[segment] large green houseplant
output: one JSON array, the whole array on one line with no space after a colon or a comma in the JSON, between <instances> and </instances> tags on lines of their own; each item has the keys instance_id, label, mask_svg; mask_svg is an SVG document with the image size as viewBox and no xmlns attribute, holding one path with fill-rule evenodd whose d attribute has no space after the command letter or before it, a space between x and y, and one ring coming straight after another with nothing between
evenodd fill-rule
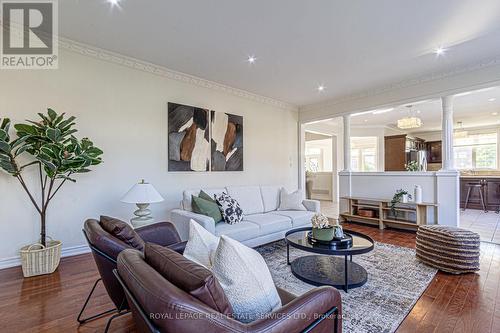
<instances>
[{"instance_id":1,"label":"large green houseplant","mask_svg":"<svg viewBox=\"0 0 500 333\"><path fill-rule=\"evenodd\" d=\"M73 128L75 124L75 117L66 117L64 113L58 114L50 108L46 114L38 113L40 119L36 121L27 120L27 123L15 124L14 128L17 136L14 140L9 133L11 123L8 118L0 119L0 168L17 179L40 216L40 242L44 248L47 244L46 225L47 210L51 201L61 188L67 181L75 182L74 175L89 172L89 167L100 164L101 160L102 150L94 146L92 142L86 138L79 140L73 134L78 131ZM23 176L23 171L29 167L37 168L40 196L35 196ZM21 163L21 155L27 155L29 160L23 158Z\"/></svg>"}]
</instances>

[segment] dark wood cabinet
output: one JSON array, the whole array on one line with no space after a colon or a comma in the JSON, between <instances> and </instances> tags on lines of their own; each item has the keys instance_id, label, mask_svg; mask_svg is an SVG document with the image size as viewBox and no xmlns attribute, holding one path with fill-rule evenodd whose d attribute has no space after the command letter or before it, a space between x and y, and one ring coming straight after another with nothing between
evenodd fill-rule
<instances>
[{"instance_id":1,"label":"dark wood cabinet","mask_svg":"<svg viewBox=\"0 0 500 333\"><path fill-rule=\"evenodd\" d=\"M428 163L441 163L442 161L442 142L440 141L430 141L426 143L428 155L427 158Z\"/></svg>"},{"instance_id":2,"label":"dark wood cabinet","mask_svg":"<svg viewBox=\"0 0 500 333\"><path fill-rule=\"evenodd\" d=\"M460 177L460 207L464 209L468 188L467 184L484 184L483 189L483 195L485 199L486 208L491 211L497 211L500 206L500 178L489 178L473 177L469 178L465 177ZM471 192L467 208L474 209L482 209L481 199L480 198L479 189L475 187Z\"/></svg>"},{"instance_id":3,"label":"dark wood cabinet","mask_svg":"<svg viewBox=\"0 0 500 333\"><path fill-rule=\"evenodd\" d=\"M397 135L393 136L386 136L384 145L385 151L385 171L405 171L406 157L406 135Z\"/></svg>"}]
</instances>

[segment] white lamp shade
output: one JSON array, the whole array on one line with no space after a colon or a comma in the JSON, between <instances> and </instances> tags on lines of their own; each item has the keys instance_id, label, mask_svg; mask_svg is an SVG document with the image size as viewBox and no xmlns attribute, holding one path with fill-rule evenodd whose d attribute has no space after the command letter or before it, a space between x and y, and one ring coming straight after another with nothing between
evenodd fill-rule
<instances>
[{"instance_id":1,"label":"white lamp shade","mask_svg":"<svg viewBox=\"0 0 500 333\"><path fill-rule=\"evenodd\" d=\"M147 203L151 203L160 202L164 200L163 198L151 184L147 183L137 183L122 197L121 201L127 203L142 203L146 204Z\"/></svg>"}]
</instances>

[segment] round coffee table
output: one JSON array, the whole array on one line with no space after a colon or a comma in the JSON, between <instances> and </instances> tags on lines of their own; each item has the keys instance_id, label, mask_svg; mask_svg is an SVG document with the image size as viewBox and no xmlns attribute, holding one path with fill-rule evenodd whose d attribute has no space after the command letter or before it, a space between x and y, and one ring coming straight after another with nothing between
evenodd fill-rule
<instances>
[{"instance_id":1,"label":"round coffee table","mask_svg":"<svg viewBox=\"0 0 500 333\"><path fill-rule=\"evenodd\" d=\"M349 288L354 288L359 287L365 284L367 280L367 271L360 265L352 262L352 256L369 252L373 250L374 246L374 241L368 236L361 233L347 230L343 230L352 236L352 246L344 249L322 244L314 243L308 240L307 233L313 229L310 226L291 230L285 234L285 238L287 246L287 264L291 265L292 272L296 277L305 282L316 286L327 285L333 286L337 288L342 288L347 292ZM294 260L290 264L289 257L289 246L305 251L323 255L312 255L300 257ZM337 258L342 255L344 258Z\"/></svg>"}]
</instances>

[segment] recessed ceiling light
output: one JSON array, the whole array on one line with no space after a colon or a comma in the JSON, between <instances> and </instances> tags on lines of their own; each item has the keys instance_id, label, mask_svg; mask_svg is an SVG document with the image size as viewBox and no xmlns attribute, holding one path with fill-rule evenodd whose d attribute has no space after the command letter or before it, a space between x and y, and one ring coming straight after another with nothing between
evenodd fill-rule
<instances>
[{"instance_id":1,"label":"recessed ceiling light","mask_svg":"<svg viewBox=\"0 0 500 333\"><path fill-rule=\"evenodd\" d=\"M247 61L248 63L253 64L254 64L257 59L254 55L250 55L252 56L248 56Z\"/></svg>"},{"instance_id":2,"label":"recessed ceiling light","mask_svg":"<svg viewBox=\"0 0 500 333\"><path fill-rule=\"evenodd\" d=\"M446 49L441 46L434 49L434 53L438 56L440 56L444 55L447 50L448 49Z\"/></svg>"},{"instance_id":3,"label":"recessed ceiling light","mask_svg":"<svg viewBox=\"0 0 500 333\"><path fill-rule=\"evenodd\" d=\"M364 119L364 122L368 122L368 120L366 119Z\"/></svg>"},{"instance_id":4,"label":"recessed ceiling light","mask_svg":"<svg viewBox=\"0 0 500 333\"><path fill-rule=\"evenodd\" d=\"M317 89L319 92L323 92L325 90L325 86L321 85L319 85Z\"/></svg>"},{"instance_id":5,"label":"recessed ceiling light","mask_svg":"<svg viewBox=\"0 0 500 333\"><path fill-rule=\"evenodd\" d=\"M498 115L498 112L492 112L491 115L496 116Z\"/></svg>"},{"instance_id":6,"label":"recessed ceiling light","mask_svg":"<svg viewBox=\"0 0 500 333\"><path fill-rule=\"evenodd\" d=\"M487 100L490 102L496 101L496 98L491 98Z\"/></svg>"}]
</instances>

